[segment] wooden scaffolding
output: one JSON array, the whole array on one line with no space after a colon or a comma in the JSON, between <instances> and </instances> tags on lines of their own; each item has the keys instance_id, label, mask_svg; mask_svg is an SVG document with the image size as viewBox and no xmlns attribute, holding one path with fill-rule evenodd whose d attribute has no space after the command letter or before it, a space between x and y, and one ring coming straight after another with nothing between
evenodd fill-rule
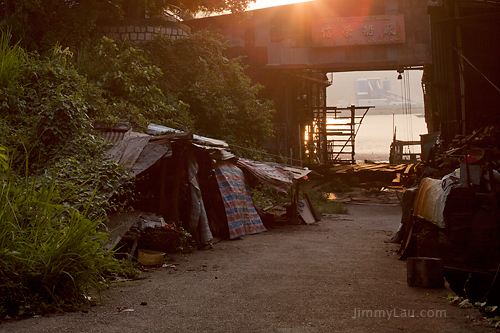
<instances>
[{"instance_id":1,"label":"wooden scaffolding","mask_svg":"<svg viewBox=\"0 0 500 333\"><path fill-rule=\"evenodd\" d=\"M348 163L355 164L355 138L361 124L365 116L371 107L357 107L353 105L347 108L333 107L316 107L311 109L313 121L307 131L307 146L309 154L309 163L319 163L323 164L340 163Z\"/></svg>"}]
</instances>

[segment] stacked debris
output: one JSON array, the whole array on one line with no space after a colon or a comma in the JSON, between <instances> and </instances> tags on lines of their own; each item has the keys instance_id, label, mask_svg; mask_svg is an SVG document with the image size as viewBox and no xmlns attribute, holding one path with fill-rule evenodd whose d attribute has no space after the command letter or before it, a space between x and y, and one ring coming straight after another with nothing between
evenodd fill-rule
<instances>
[{"instance_id":1,"label":"stacked debris","mask_svg":"<svg viewBox=\"0 0 500 333\"><path fill-rule=\"evenodd\" d=\"M400 228L393 239L401 244L401 259L418 256L425 257L442 258L445 266L445 276L451 287L456 293L475 301L500 300L500 285L497 281L500 259L500 220L498 214L500 187L500 127L490 126L474 131L470 136L458 137L447 147L437 144L430 149L429 156L425 163L421 180L416 187L408 189L403 198L403 213Z\"/></svg>"},{"instance_id":2,"label":"stacked debris","mask_svg":"<svg viewBox=\"0 0 500 333\"><path fill-rule=\"evenodd\" d=\"M118 249L118 252L124 254L128 253L131 256L136 256L137 250L140 249L159 251L166 253L172 253L180 244L180 240L184 230L172 222L166 223L162 217L152 213L135 211L126 213L115 213L109 216L107 225L110 236L110 241L107 247Z\"/></svg>"},{"instance_id":3,"label":"stacked debris","mask_svg":"<svg viewBox=\"0 0 500 333\"><path fill-rule=\"evenodd\" d=\"M474 131L470 136L458 136L453 140L452 144L446 147L442 147L438 140L434 146L430 150L427 161L425 163L426 168L423 175L435 178L440 178L467 164L476 165L490 166L495 170L500 169L500 128L495 126L490 126ZM467 159L463 158L467 155Z\"/></svg>"},{"instance_id":4,"label":"stacked debris","mask_svg":"<svg viewBox=\"0 0 500 333\"><path fill-rule=\"evenodd\" d=\"M319 220L318 214L314 215L311 202L298 201L299 181L306 180L313 171L309 169L254 161L240 158L232 154L226 142L158 125L148 124L148 134L135 132L128 126L121 124L112 128L103 125L97 130L97 134L114 142L114 146L107 151L106 158L116 161L128 169L130 177L133 177L135 193L132 198L121 198L118 190L113 200L128 199L129 211L108 215L107 227L111 237L108 247L119 251L129 257L137 257L141 250L168 253L192 244L201 249L210 248L214 242L224 239L234 239L266 231L261 217L253 204L248 183L252 177L287 194L295 186L294 209L291 214L293 221L299 215L307 224Z\"/></svg>"}]
</instances>

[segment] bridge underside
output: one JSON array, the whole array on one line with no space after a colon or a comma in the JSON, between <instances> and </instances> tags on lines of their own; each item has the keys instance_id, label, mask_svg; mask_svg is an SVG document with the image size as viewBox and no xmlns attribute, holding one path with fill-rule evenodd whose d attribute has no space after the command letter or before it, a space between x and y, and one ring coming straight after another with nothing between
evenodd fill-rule
<instances>
[{"instance_id":1,"label":"bridge underside","mask_svg":"<svg viewBox=\"0 0 500 333\"><path fill-rule=\"evenodd\" d=\"M475 94L492 89L476 77L453 50L460 50L475 60L487 62L484 67L493 71L492 81L500 86L499 65L494 55L498 53L500 43L488 43L488 39L498 41L499 1L461 0L360 0L356 1L316 0L311 2L262 9L235 15L226 15L195 20L187 22L195 30L206 29L217 30L229 37L232 46L229 56L245 56L244 63L248 65L247 74L265 87L260 97L275 101L275 119L276 141L264 145L269 151L288 157L294 165L309 161L325 163L341 159L352 161L355 154L328 154L336 149L327 132L341 132L328 129L323 117L331 112L326 105L326 89L329 85L326 72L424 69L426 120L430 132L441 131L445 140L450 140L456 133L471 131L466 125L467 119L477 120L469 102ZM498 96L492 98L490 114L495 114L493 104L500 101ZM465 88L467 80L474 78L474 83ZM476 47L484 51L480 54L473 54ZM364 112L357 109L354 118ZM354 120L350 131L356 130Z\"/></svg>"}]
</instances>

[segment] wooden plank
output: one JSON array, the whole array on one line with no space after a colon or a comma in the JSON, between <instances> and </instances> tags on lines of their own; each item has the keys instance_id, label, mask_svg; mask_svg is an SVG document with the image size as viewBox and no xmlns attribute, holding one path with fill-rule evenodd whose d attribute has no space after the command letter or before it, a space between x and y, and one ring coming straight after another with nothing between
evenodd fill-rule
<instances>
[{"instance_id":1,"label":"wooden plank","mask_svg":"<svg viewBox=\"0 0 500 333\"><path fill-rule=\"evenodd\" d=\"M374 170L381 169L386 167L386 165L379 165L375 164L377 165L363 165L363 167L359 169L362 170Z\"/></svg>"},{"instance_id":2,"label":"wooden plank","mask_svg":"<svg viewBox=\"0 0 500 333\"><path fill-rule=\"evenodd\" d=\"M413 165L412 164L408 165L405 169L404 174L409 174L411 170Z\"/></svg>"}]
</instances>

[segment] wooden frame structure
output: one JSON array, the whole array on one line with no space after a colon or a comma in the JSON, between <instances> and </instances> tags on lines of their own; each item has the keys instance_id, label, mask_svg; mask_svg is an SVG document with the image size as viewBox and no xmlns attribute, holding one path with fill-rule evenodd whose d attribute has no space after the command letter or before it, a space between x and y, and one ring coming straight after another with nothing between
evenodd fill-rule
<instances>
[{"instance_id":1,"label":"wooden frame structure","mask_svg":"<svg viewBox=\"0 0 500 333\"><path fill-rule=\"evenodd\" d=\"M346 108L322 106L324 107L310 108L309 112L312 114L312 123L307 126L304 131L305 135L304 142L306 142L309 164L313 162L318 162L322 164L340 163L345 162L355 164L355 141L356 135L365 116L372 106L362 107L357 107L352 105ZM356 111L364 111L362 114ZM348 158L341 158L344 156L348 156Z\"/></svg>"}]
</instances>

